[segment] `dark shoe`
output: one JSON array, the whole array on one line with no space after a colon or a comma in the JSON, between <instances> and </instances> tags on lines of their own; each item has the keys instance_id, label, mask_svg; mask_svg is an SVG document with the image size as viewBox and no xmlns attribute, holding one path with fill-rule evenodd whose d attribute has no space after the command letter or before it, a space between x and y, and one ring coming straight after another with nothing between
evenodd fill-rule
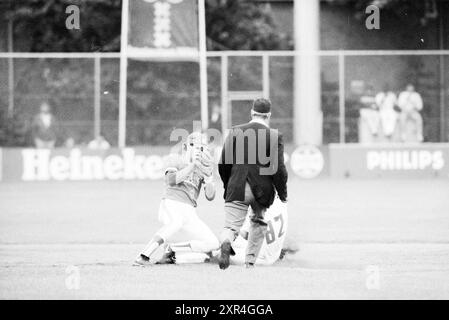
<instances>
[{"instance_id":1,"label":"dark shoe","mask_svg":"<svg viewBox=\"0 0 449 320\"><path fill-rule=\"evenodd\" d=\"M285 247L287 248L282 248L280 253L279 260L282 260L287 254L292 255L299 251L299 249L297 248Z\"/></svg>"},{"instance_id":2,"label":"dark shoe","mask_svg":"<svg viewBox=\"0 0 449 320\"><path fill-rule=\"evenodd\" d=\"M245 265L247 269L254 268L254 266L255 268L254 263L245 263Z\"/></svg>"},{"instance_id":3,"label":"dark shoe","mask_svg":"<svg viewBox=\"0 0 449 320\"><path fill-rule=\"evenodd\" d=\"M229 267L230 261L231 245L230 241L224 241L221 245L221 251L220 256L218 260L219 268L223 270Z\"/></svg>"},{"instance_id":4,"label":"dark shoe","mask_svg":"<svg viewBox=\"0 0 449 320\"><path fill-rule=\"evenodd\" d=\"M149 257L146 256L142 254L140 254L136 259L133 264L133 266L138 266L143 267L150 266L151 264Z\"/></svg>"},{"instance_id":5,"label":"dark shoe","mask_svg":"<svg viewBox=\"0 0 449 320\"><path fill-rule=\"evenodd\" d=\"M209 257L207 259L206 257L205 263L216 264L218 264L219 259L220 255L220 254L213 255L212 251L211 253L208 253Z\"/></svg>"},{"instance_id":6,"label":"dark shoe","mask_svg":"<svg viewBox=\"0 0 449 320\"><path fill-rule=\"evenodd\" d=\"M279 255L279 260L283 260L283 259L287 253L285 249L281 249L280 256Z\"/></svg>"},{"instance_id":7,"label":"dark shoe","mask_svg":"<svg viewBox=\"0 0 449 320\"><path fill-rule=\"evenodd\" d=\"M169 246L166 252L165 252L163 256L160 260L155 263L157 264L175 264L176 262L176 256L174 250L173 252Z\"/></svg>"}]
</instances>

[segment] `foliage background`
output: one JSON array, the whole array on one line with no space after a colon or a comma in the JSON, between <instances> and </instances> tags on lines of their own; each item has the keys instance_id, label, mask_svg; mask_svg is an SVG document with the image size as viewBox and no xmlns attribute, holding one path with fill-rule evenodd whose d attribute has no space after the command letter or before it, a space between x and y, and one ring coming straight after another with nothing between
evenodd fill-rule
<instances>
[{"instance_id":1,"label":"foliage background","mask_svg":"<svg viewBox=\"0 0 449 320\"><path fill-rule=\"evenodd\" d=\"M93 139L93 63L84 59L42 59L38 60L15 59L15 112L11 119L6 113L8 104L7 65L5 59L0 59L0 109L0 146L23 146L30 145L29 129L31 120L42 100L48 100L61 124L59 144L63 144L66 138L71 137L81 144ZM14 50L28 52L118 52L120 48L121 0L2 0L0 6L0 36L5 38L5 29L9 20L13 21ZM187 126L193 120L199 120L199 102L198 69L194 62L162 63L136 61L130 61L128 77L127 118L127 144L166 144L171 128ZM206 0L207 50L284 50L293 48L292 35L281 31L267 1L229 0ZM434 20L426 16L428 1L394 0L330 0L321 2L325 13L342 10L342 21L347 14L347 20L364 25L364 7L374 3L386 11L388 17L386 25L401 31L402 46L422 45L417 42L415 31L429 29L432 33ZM292 91L292 59L281 58L270 61L271 90L270 95L276 108L274 121L290 140L293 129L291 124L293 96ZM112 144L116 144L117 137L119 73L119 62L115 59L102 59L101 64L101 124L103 133ZM323 61L322 100L325 143L334 142L338 137L338 114L336 108L338 89L333 75L328 72L335 67L335 61ZM260 82L261 73L259 61L234 60L231 65L229 85L237 87ZM415 70L413 74L404 74L405 77L414 77L423 91L429 92L429 102L436 108L438 104L434 97L437 75L429 64L418 59L410 59L409 66ZM209 101L211 106L220 102L220 63L218 59L208 59L209 78ZM72 3L80 7L81 30L69 30L65 28L65 8ZM371 39L366 45L379 45L382 36L355 34L343 29L338 32L348 38L355 37L355 43L363 43L357 37ZM322 46L337 45L331 41L336 33L330 33L322 22ZM348 124L359 108L348 102ZM432 139L438 138L438 131L430 126L428 136ZM435 117L434 108L429 108L427 118ZM6 50L5 41L0 41L0 49ZM392 43L399 43L393 38Z\"/></svg>"}]
</instances>

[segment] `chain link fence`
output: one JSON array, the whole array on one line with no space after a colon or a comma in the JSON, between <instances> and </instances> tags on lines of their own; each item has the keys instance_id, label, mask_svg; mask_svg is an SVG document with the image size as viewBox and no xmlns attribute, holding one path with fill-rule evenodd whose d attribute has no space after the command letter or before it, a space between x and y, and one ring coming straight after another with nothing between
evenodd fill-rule
<instances>
[{"instance_id":1,"label":"chain link fence","mask_svg":"<svg viewBox=\"0 0 449 320\"><path fill-rule=\"evenodd\" d=\"M95 58L0 58L0 146L33 146L32 126L41 104L48 101L57 124L57 137L56 146L62 147L68 144L85 145L95 138L95 132L99 132L113 146L117 146L119 113L119 57L103 57L99 56L99 75L95 75ZM321 107L323 114L323 143L359 142L360 109L364 107L362 97L373 96L387 87L398 95L408 83L412 83L423 100L424 142L442 142L448 140L449 98L449 54L402 54L398 52L389 52L382 54L365 52L359 55L355 52L331 53L324 51L320 55L321 77ZM168 145L171 131L176 128L192 129L192 122L201 120L198 64L194 62L160 62L129 59L128 66L126 121L126 144L130 146L141 145ZM263 91L263 55L268 55L269 96L273 104L272 125L282 131L287 142L292 142L294 127L294 53L287 50L285 54L272 55L268 52L252 56L229 56L227 86L230 91ZM248 121L251 101L233 101L228 105L222 106L222 55L216 53L208 59L208 86L209 126L222 130L221 114L224 107L232 109L231 126ZM99 110L95 110L95 95L99 96ZM340 96L343 92L344 96L342 109ZM342 83L341 70L345 73Z\"/></svg>"}]
</instances>

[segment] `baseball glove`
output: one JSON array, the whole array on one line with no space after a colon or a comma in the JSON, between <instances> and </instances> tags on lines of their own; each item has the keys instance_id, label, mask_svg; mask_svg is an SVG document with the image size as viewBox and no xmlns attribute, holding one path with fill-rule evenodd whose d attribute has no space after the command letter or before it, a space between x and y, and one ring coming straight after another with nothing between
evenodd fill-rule
<instances>
[{"instance_id":1,"label":"baseball glove","mask_svg":"<svg viewBox=\"0 0 449 320\"><path fill-rule=\"evenodd\" d=\"M202 177L207 178L212 176L213 172L214 165L213 158L210 152L207 148L203 148L201 151L200 149L195 152L194 162L197 169Z\"/></svg>"}]
</instances>

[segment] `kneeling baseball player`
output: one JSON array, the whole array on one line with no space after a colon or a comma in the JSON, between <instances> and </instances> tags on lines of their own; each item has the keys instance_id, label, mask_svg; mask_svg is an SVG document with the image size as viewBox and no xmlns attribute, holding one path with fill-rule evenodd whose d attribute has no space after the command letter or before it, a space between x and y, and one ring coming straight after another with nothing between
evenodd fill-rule
<instances>
[{"instance_id":1,"label":"kneeling baseball player","mask_svg":"<svg viewBox=\"0 0 449 320\"><path fill-rule=\"evenodd\" d=\"M171 260L175 252L189 252L194 254L205 255L219 248L219 243L217 238L206 224L198 217L196 212L197 200L203 185L206 198L210 201L215 198L215 187L213 183L213 159L208 149L206 136L198 132L194 132L188 136L182 147L182 154L173 154L169 157L168 166L165 172L165 193L159 207L159 220L163 225L155 234L144 249L136 259L133 265L146 266L157 262L153 256L157 249L163 244L169 243L173 236L181 231L189 235L188 241L179 243L170 244L169 249L164 256L163 260Z\"/></svg>"}]
</instances>

